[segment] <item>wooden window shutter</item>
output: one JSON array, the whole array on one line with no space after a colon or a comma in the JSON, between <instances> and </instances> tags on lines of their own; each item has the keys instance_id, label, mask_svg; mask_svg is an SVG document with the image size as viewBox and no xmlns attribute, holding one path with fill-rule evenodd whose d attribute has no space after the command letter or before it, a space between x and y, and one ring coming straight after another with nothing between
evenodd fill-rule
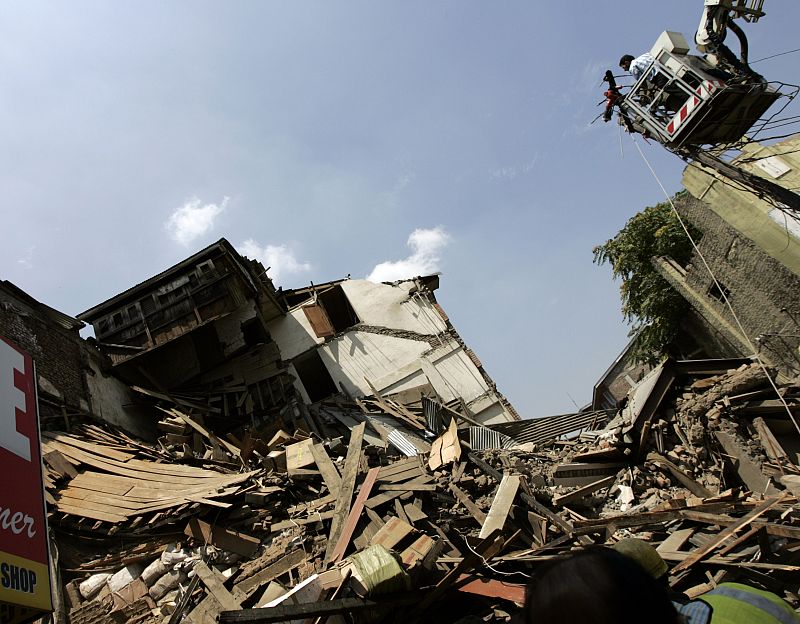
<instances>
[{"instance_id":1,"label":"wooden window shutter","mask_svg":"<svg viewBox=\"0 0 800 624\"><path fill-rule=\"evenodd\" d=\"M317 304L311 304L302 308L312 328L318 337L327 337L335 335L335 330L323 307Z\"/></svg>"}]
</instances>

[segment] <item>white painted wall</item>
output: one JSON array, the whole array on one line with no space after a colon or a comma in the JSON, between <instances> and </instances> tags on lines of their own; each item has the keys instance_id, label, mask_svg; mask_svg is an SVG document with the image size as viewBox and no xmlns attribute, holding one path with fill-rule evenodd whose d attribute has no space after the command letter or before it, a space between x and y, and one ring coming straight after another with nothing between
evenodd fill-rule
<instances>
[{"instance_id":1,"label":"white painted wall","mask_svg":"<svg viewBox=\"0 0 800 624\"><path fill-rule=\"evenodd\" d=\"M305 352L324 341L316 336L304 312L299 307L290 311L287 315L271 321L267 325L269 333L278 345L283 359L290 360Z\"/></svg>"},{"instance_id":2,"label":"white painted wall","mask_svg":"<svg viewBox=\"0 0 800 624\"><path fill-rule=\"evenodd\" d=\"M113 377L104 375L94 357L90 355L88 359L91 371L95 374L87 374L86 379L93 413L104 421L117 426L143 439L155 440L155 419L144 412L133 407L133 401L132 392L127 385Z\"/></svg>"},{"instance_id":3,"label":"white painted wall","mask_svg":"<svg viewBox=\"0 0 800 624\"><path fill-rule=\"evenodd\" d=\"M448 353L439 356L437 351L428 359L444 380L449 389L457 396L461 396L465 401L469 402L488 391L488 386L483 377L461 347Z\"/></svg>"},{"instance_id":4,"label":"white painted wall","mask_svg":"<svg viewBox=\"0 0 800 624\"><path fill-rule=\"evenodd\" d=\"M290 360L318 345L319 354L337 387L343 386L354 396L373 394L364 378L368 378L383 395L417 387L429 382L444 401L449 402L460 396L468 403L476 401L473 410L481 422L503 422L511 419L474 364L455 339L443 333L448 329L446 323L428 300L408 293L416 286L413 282L404 282L396 286L374 283L363 280L346 280L341 286L361 322L367 325L414 332L428 336L440 336L441 345L432 350L428 342L387 335L352 330L326 341L316 337L301 307L294 308L285 317L269 322L269 330L280 349L283 359Z\"/></svg>"},{"instance_id":5,"label":"white painted wall","mask_svg":"<svg viewBox=\"0 0 800 624\"><path fill-rule=\"evenodd\" d=\"M384 335L355 331L351 331L334 338L317 350L337 386L342 382L348 391L357 395L372 394L364 377L374 384L376 380L419 360L421 354L429 349L429 343Z\"/></svg>"},{"instance_id":6,"label":"white painted wall","mask_svg":"<svg viewBox=\"0 0 800 624\"><path fill-rule=\"evenodd\" d=\"M484 425L497 424L514 420L506 411L502 404L496 399L485 409L477 412L472 410L476 420Z\"/></svg>"},{"instance_id":7,"label":"white painted wall","mask_svg":"<svg viewBox=\"0 0 800 624\"><path fill-rule=\"evenodd\" d=\"M359 319L364 324L414 332L425 335L436 335L447 330L446 324L433 306L423 297L409 295L409 290L416 287L413 282L404 282L397 286L377 284L364 280L348 280L341 283L342 288ZM318 344L322 344L324 340L316 336L301 306L296 306L285 316L274 320L268 323L269 332L278 344L284 359L290 360Z\"/></svg>"},{"instance_id":8,"label":"white painted wall","mask_svg":"<svg viewBox=\"0 0 800 624\"><path fill-rule=\"evenodd\" d=\"M409 291L417 287L413 281L403 282L395 286L361 280L348 280L341 283L343 289L361 322L366 324L418 332L422 334L436 335L447 329L446 323L427 299L417 295L409 295Z\"/></svg>"}]
</instances>

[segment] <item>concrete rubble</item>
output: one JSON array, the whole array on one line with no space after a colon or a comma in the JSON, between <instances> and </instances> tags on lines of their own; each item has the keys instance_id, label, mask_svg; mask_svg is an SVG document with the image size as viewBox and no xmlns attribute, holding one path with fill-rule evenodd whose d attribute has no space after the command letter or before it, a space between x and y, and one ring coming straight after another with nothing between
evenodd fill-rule
<instances>
[{"instance_id":1,"label":"concrete rubble","mask_svg":"<svg viewBox=\"0 0 800 624\"><path fill-rule=\"evenodd\" d=\"M469 410L451 408L425 396L413 402L379 394L358 400L339 395L310 405L306 416L264 438L254 428L224 435L215 433L202 406L152 391L143 396L162 414L157 445L146 444L111 426L88 422L44 435L47 493L68 622L426 622L510 622L524 599L525 581L543 561L588 544L611 544L630 535L652 542L671 567L670 584L692 598L723 581L741 580L776 592L797 607L800 552L798 437L793 420L800 417L800 384L779 386L780 401L758 364L738 361L665 362L633 388L625 405L577 431L562 417L561 433L522 444L507 434L477 437ZM389 442L392 430L407 432L426 444L426 450ZM536 421L513 423L520 438ZM586 422L585 414L574 414L574 422Z\"/></svg>"},{"instance_id":2,"label":"concrete rubble","mask_svg":"<svg viewBox=\"0 0 800 624\"><path fill-rule=\"evenodd\" d=\"M800 382L782 377L776 387L759 365L747 359L667 361L642 376L615 407L521 421L435 299L438 275L382 284L346 279L289 291L276 290L261 264L241 257L225 239L74 318L43 305L7 282L0 282L0 332L36 359L51 562L57 623L356 622L509 622L524 601L526 583L541 563L590 544L611 544L631 535L653 543L671 567L671 586L693 597L721 582L739 579L777 593L797 607L800 564L800 435ZM84 322L93 324L96 338L86 342L77 335Z\"/></svg>"}]
</instances>

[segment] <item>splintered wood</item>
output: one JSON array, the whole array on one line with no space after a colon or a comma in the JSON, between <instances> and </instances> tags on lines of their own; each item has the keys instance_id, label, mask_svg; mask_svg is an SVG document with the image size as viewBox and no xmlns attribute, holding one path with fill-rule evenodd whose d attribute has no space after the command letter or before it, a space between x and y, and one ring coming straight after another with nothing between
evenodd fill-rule
<instances>
[{"instance_id":1,"label":"splintered wood","mask_svg":"<svg viewBox=\"0 0 800 624\"><path fill-rule=\"evenodd\" d=\"M52 525L67 537L58 544L69 614L76 622L103 621L150 623L272 621L341 623L345 621L422 623L467 621L508 622L524 600L526 581L543 563L590 545L614 545L630 536L651 543L667 564L671 587L693 598L726 581L749 582L796 602L793 575L800 571L796 556L800 541L798 441L787 418L766 402L763 375L747 364L728 370L717 361L707 365L667 363L633 390L633 405L599 419L601 428L585 430L586 414L575 415L580 427L570 430L567 416L558 416L558 431L575 435L544 439L541 427L521 421L470 437L482 418L459 400L438 408L431 398L404 403L394 394L350 400L339 396L301 409L286 410L266 430L215 431L210 416L199 417L184 397L149 392L168 416L160 425L164 434L156 448L94 425L66 433L44 433L43 448ZM537 442L491 449L499 430L509 439L531 435ZM417 436L431 451L417 454L391 431ZM800 388L781 388L788 403L800 406ZM427 422L434 430L420 436Z\"/></svg>"}]
</instances>

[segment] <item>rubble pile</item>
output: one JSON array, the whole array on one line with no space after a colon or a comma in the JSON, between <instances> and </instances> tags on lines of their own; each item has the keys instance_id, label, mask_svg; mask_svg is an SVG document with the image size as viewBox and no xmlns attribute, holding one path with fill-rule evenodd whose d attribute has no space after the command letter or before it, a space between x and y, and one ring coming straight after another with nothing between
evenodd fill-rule
<instances>
[{"instance_id":1,"label":"rubble pile","mask_svg":"<svg viewBox=\"0 0 800 624\"><path fill-rule=\"evenodd\" d=\"M201 405L188 406L164 396L149 398L160 415L158 445L151 446L107 426L88 424L43 435L47 496L64 590L63 613L69 622L331 622L500 622L509 621L524 599L525 584L542 562L589 544L611 544L631 535L651 542L670 565L670 584L692 598L721 582L739 579L772 591L799 606L800 532L797 415L800 411L800 386L784 383L778 396L757 364L665 362L632 389L627 402L605 424L518 445L512 435L475 423L466 407L377 395L358 401L339 396L290 413L275 430L215 431ZM514 423L520 438L536 421Z\"/></svg>"}]
</instances>

